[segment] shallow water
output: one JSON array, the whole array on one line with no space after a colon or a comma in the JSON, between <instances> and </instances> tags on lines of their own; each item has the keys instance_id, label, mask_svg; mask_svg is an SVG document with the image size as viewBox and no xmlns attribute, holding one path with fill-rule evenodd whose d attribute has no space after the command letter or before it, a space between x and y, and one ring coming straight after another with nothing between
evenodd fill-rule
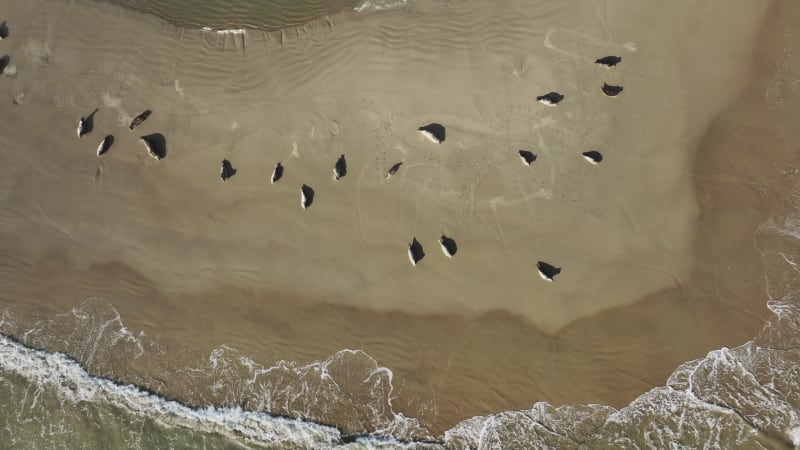
<instances>
[{"instance_id":1,"label":"shallow water","mask_svg":"<svg viewBox=\"0 0 800 450\"><path fill-rule=\"evenodd\" d=\"M236 29L245 27L270 31L297 26L331 14L347 10L366 11L397 7L405 4L405 0L112 0L126 6L159 16L179 26L190 28Z\"/></svg>"},{"instance_id":2,"label":"shallow water","mask_svg":"<svg viewBox=\"0 0 800 450\"><path fill-rule=\"evenodd\" d=\"M248 448L243 444L215 433L198 431L190 427L173 427L159 423L150 416L134 414L130 411L102 401L77 401L65 398L64 393L58 386L43 384L5 370L0 370L0 439L2 448L27 449L128 448L135 449L158 448L191 449L225 449Z\"/></svg>"},{"instance_id":3,"label":"shallow water","mask_svg":"<svg viewBox=\"0 0 800 450\"><path fill-rule=\"evenodd\" d=\"M300 367L288 362L265 369L232 349L223 347L209 357L207 366L182 369L192 386L208 384L227 395L228 408L193 408L132 386L88 375L79 363L64 355L35 350L0 335L0 438L11 448L436 448L438 439L421 431L415 421L391 411L392 373L361 352L346 350L322 362ZM734 349L722 349L679 367L663 387L652 389L621 410L601 405L554 406L541 402L526 411L511 411L465 420L444 434L442 445L450 448L664 448L677 445L692 448L778 448L800 444L800 424L797 363L800 358L800 311L793 296L769 302L776 317L755 340ZM129 364L167 364L168 357L146 338L132 336L110 306L94 300L65 315L45 322L26 333L26 340L53 348L60 341L89 362L88 367L98 372L118 354ZM322 420L327 408L339 408L337 418L341 420L349 403L354 402L352 419L370 430L348 435L336 428L299 420L303 418ZM294 403L293 420L246 410L263 408L248 403L253 399ZM69 323L83 329L66 341L53 336L54 327ZM785 235L786 229L776 228L773 220L765 225L765 235ZM6 313L0 327L12 328L13 317ZM270 372L280 372L277 386L270 382ZM368 389L360 395L355 387L360 384ZM359 414L361 402L370 407ZM380 403L389 409L380 413Z\"/></svg>"}]
</instances>

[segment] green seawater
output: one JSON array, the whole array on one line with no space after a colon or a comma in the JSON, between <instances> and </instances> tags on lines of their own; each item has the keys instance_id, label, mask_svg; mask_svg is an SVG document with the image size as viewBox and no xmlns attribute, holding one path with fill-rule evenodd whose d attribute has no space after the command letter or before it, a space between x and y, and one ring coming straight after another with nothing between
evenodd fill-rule
<instances>
[{"instance_id":1,"label":"green seawater","mask_svg":"<svg viewBox=\"0 0 800 450\"><path fill-rule=\"evenodd\" d=\"M162 449L241 449L250 448L243 443L234 441L218 434L203 432L181 427L167 427L144 415L137 415L104 402L96 401L85 401L75 402L66 400L51 387L34 383L16 374L0 370L0 449Z\"/></svg>"},{"instance_id":2,"label":"green seawater","mask_svg":"<svg viewBox=\"0 0 800 450\"><path fill-rule=\"evenodd\" d=\"M135 9L158 16L177 25L188 28L199 28L208 27L214 29L254 28L270 31L296 26L339 12L352 9L364 4L364 0L113 0L116 2Z\"/></svg>"}]
</instances>

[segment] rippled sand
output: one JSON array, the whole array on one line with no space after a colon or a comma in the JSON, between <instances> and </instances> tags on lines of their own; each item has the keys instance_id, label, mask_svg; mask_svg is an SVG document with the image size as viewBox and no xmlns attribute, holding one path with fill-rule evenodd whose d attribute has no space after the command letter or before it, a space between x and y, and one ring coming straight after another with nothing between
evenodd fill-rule
<instances>
[{"instance_id":1,"label":"rippled sand","mask_svg":"<svg viewBox=\"0 0 800 450\"><path fill-rule=\"evenodd\" d=\"M130 330L144 330L164 351L146 364L92 361L94 352L74 356L106 375L134 381L194 404L227 403L263 408L255 399L213 389L213 375L187 385L169 370L195 365L217 348L234 349L266 365L282 359L304 365L349 348L366 352L356 363L366 374L379 365L393 370L391 398L381 387L380 408L415 418L435 435L471 416L531 406L534 402L623 404L664 381L678 365L721 346L735 346L753 337L768 316L762 264L752 236L791 185L780 162L794 162L787 137L771 146L769 159L753 154L754 146L775 135L774 115L755 114L781 103L764 96L790 80L794 64L779 72L771 63L792 57L755 51L761 25L780 16L763 3L544 3L506 1L501 7L476 0L454 5L421 1L406 9L376 16L334 17L288 33L223 34L181 29L109 4L11 0L8 39L0 42L16 73L0 79L2 180L2 304L15 314L11 333L20 336L35 322L95 297L114 306ZM137 138L151 132L165 135L167 154L160 162L149 158ZM434 145L415 130L430 121L447 125L447 139ZM535 272L537 259L564 267L554 283L544 283ZM408 263L405 249L414 236L423 244L427 256L414 268ZM93 131L81 141L75 136L76 120L97 108ZM444 233L458 240L459 253L450 260L440 253L436 239ZM551 109L534 100L553 89L567 95L563 103ZM335 160L346 153L349 174L336 183L330 175ZM608 71L591 62L610 53L624 57L621 65ZM314 205L302 211L299 188L304 182L316 190ZM98 160L94 150L107 132L117 137L109 152ZM598 148L606 157L600 166L587 165L579 153ZM238 172L224 184L218 179L221 159L229 159ZM625 91L613 100L600 93L602 82L624 85ZM522 166L516 152L524 147L539 155L532 167ZM126 125L145 108L154 114L132 133ZM283 179L271 186L268 178L278 160L286 167ZM342 428L370 429L371 420L360 418ZM309 417L337 423L336 409ZM65 335L73 322L62 321L48 331ZM405 164L387 181L386 171L400 160ZM272 412L292 415L295 409L275 407ZM297 384L296 371L282 381Z\"/></svg>"}]
</instances>

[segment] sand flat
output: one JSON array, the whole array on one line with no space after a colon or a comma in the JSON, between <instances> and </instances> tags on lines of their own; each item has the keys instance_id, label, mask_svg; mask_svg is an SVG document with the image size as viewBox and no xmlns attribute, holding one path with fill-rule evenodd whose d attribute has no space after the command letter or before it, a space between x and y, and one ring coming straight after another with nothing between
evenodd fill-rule
<instances>
[{"instance_id":1,"label":"sand flat","mask_svg":"<svg viewBox=\"0 0 800 450\"><path fill-rule=\"evenodd\" d=\"M256 320L269 314L269 294L291 299L307 311L319 306L421 316L450 315L472 320L500 310L549 335L576 322L688 283L695 258L695 228L699 212L693 185L693 151L711 120L733 100L745 82L746 55L766 7L750 4L705 6L715 25L680 20L699 4L639 6L634 2L603 7L577 2L544 5L510 0L502 9L476 1L459 8L421 1L410 10L372 17L342 18L282 41L274 35L248 31L245 37L176 29L155 19L105 4L13 0L14 37L2 43L18 70L16 77L0 79L0 96L9 100L0 120L0 150L8 171L1 183L4 199L0 230L9 237L2 247L8 285L5 301L71 306L87 297L103 294L136 323L181 340L249 345L260 337ZM91 141L110 132L118 136L112 151L99 162L90 146L74 138L74 122L98 107ZM135 139L156 131L167 137L167 156L161 161L151 161ZM447 125L448 138L441 146L430 143L415 130L432 120ZM534 266L542 258L564 268L555 283L541 283ZM414 269L407 263L406 246L414 235L425 246L427 257ZM436 239L444 232L459 240L459 254L450 261L439 253ZM534 98L555 88L568 96L556 109L540 106ZM336 184L330 179L331 167L341 153L347 153L349 175ZM318 193L311 209L300 209L297 190L305 182ZM591 63L604 54L621 54L624 63L609 72ZM230 159L239 172L223 186L217 177L221 158ZM699 39L715 27L737 29L724 43ZM530 168L518 164L517 148L533 148L540 157ZM607 99L599 90L604 81L626 86L619 98ZM600 148L606 158L598 167L587 165L580 152ZM123 128L145 108L154 114L132 134ZM278 159L287 167L283 179L271 187L268 178ZM209 336L185 317L206 317L214 332ZM385 172L397 161L405 162L397 176L386 181ZM319 355L296 342L288 354ZM244 319L250 313L251 326L208 318ZM706 55L724 46L723 56L703 64ZM676 35L693 43L691 52L676 44ZM105 279L123 273L125 283Z\"/></svg>"},{"instance_id":2,"label":"sand flat","mask_svg":"<svg viewBox=\"0 0 800 450\"><path fill-rule=\"evenodd\" d=\"M601 28L573 31L595 13L590 6L564 5L546 12L532 6L496 10L476 5L443 22L450 9L424 4L410 37L398 28L409 20L406 13L353 21L281 43L252 31L245 48L239 36L155 28L155 20L133 22L123 15L105 17L103 8L93 8L79 21L102 23L96 43L83 34L56 42L37 42L32 30L20 30L20 48L47 48L46 64L21 57L15 89L26 93L26 109L42 108L61 97L63 103L44 119L56 126L39 151L47 152L58 143L67 149L59 163L77 169L58 173L62 194L83 201L79 217L74 210L50 214L75 240L92 241L92 255L81 255L86 264L107 262L102 255L113 254L167 292L202 292L225 282L297 291L351 305L419 313L459 312L468 315L500 309L519 314L550 333L577 319L630 302L686 279L690 268L691 226L697 215L685 157L713 111L713 102L690 113L678 59L662 33L628 33L623 40L600 38ZM146 107L156 111L139 132L160 132L168 138L165 161L153 165L121 139L119 152L98 177L87 176L97 163L79 158L81 143L57 138L59 126L98 106L98 128L114 130ZM407 268L404 248L413 235L431 248L442 231L458 236L463 252L453 264L431 254L417 270ZM447 124L449 138L442 146L431 146L414 131L429 120ZM535 261L543 258L565 268L557 284L537 285ZM304 182L316 187L318 197L308 214L298 209L291 191ZM352 175L337 185L329 183L328 169L342 151L349 154ZM218 158L231 159L241 172L223 188L212 177ZM521 143L538 149L542 155L532 171L518 166L513 153ZM279 189L267 190L264 181L272 161L286 159L287 175ZM600 81L623 79L631 94L611 100L597 94ZM537 93L558 88L569 96L557 109L542 108L533 101ZM608 53L624 54L628 63L613 72L598 70L591 58ZM579 154L589 148L604 148L609 158L600 168L586 167ZM393 160L407 161L402 175L388 183L382 175ZM43 184L38 190L45 210L54 199ZM102 239L91 225L102 220L110 234ZM538 20L553 27L531 30L525 24ZM151 192L134 200L129 193L137 188ZM728 96L735 92L736 79L729 79ZM631 282L618 283L624 272Z\"/></svg>"}]
</instances>

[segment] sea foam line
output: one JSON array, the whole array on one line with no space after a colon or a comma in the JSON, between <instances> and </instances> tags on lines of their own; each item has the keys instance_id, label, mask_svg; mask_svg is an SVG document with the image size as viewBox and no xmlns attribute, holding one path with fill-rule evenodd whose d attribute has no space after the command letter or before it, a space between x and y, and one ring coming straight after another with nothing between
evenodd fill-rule
<instances>
[{"instance_id":1,"label":"sea foam line","mask_svg":"<svg viewBox=\"0 0 800 450\"><path fill-rule=\"evenodd\" d=\"M365 0L353 9L357 13L382 11L386 10L399 8L407 4L407 0Z\"/></svg>"},{"instance_id":2,"label":"sea foam line","mask_svg":"<svg viewBox=\"0 0 800 450\"><path fill-rule=\"evenodd\" d=\"M292 419L273 416L264 413L244 411L239 408L221 408L211 407L194 409L182 404L145 391L135 386L118 384L108 379L91 376L76 362L63 354L31 349L5 336L0 334L0 368L19 375L38 384L53 387L66 398L76 402L85 401L104 401L138 414L147 416L168 426L180 426L204 432L215 432L235 439L242 438L259 443L275 444L280 443L308 446L314 448L331 448L342 442L341 432L333 427Z\"/></svg>"},{"instance_id":3,"label":"sea foam line","mask_svg":"<svg viewBox=\"0 0 800 450\"><path fill-rule=\"evenodd\" d=\"M229 29L215 30L210 27L201 27L200 31L207 32L215 32L221 35L231 34L236 35L245 35L247 30L245 29Z\"/></svg>"}]
</instances>

